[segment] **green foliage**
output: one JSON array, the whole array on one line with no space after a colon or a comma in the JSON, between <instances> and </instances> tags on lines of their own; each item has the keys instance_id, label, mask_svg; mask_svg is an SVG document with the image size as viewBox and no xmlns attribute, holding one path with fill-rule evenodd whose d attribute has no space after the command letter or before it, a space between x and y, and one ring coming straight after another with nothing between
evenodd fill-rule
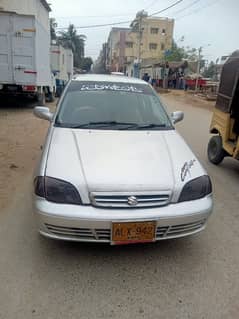
<instances>
[{"instance_id":1,"label":"green foliage","mask_svg":"<svg viewBox=\"0 0 239 319\"><path fill-rule=\"evenodd\" d=\"M217 72L216 68L216 64L212 61L211 61L207 68L206 67L203 73L203 76L207 78L213 78L211 79L215 78Z\"/></svg>"},{"instance_id":2,"label":"green foliage","mask_svg":"<svg viewBox=\"0 0 239 319\"><path fill-rule=\"evenodd\" d=\"M167 57L167 61L182 61L185 57L185 52L184 48L182 48L178 47L177 43L173 40L173 42L171 50L171 54L168 56Z\"/></svg>"},{"instance_id":3,"label":"green foliage","mask_svg":"<svg viewBox=\"0 0 239 319\"><path fill-rule=\"evenodd\" d=\"M56 40L57 38L56 31L57 23L55 19L56 18L50 18L50 32L51 40Z\"/></svg>"},{"instance_id":4,"label":"green foliage","mask_svg":"<svg viewBox=\"0 0 239 319\"><path fill-rule=\"evenodd\" d=\"M68 31L63 31L59 33L58 42L64 47L69 48L72 50L74 57L74 66L76 67L80 67L81 63L81 61L84 57L84 52L86 36L81 34L77 34L77 30L73 24L70 24L67 30Z\"/></svg>"},{"instance_id":5,"label":"green foliage","mask_svg":"<svg viewBox=\"0 0 239 319\"><path fill-rule=\"evenodd\" d=\"M93 61L91 57L85 57L81 59L80 66L81 69L87 71L88 73L91 69L91 67L93 63Z\"/></svg>"},{"instance_id":6,"label":"green foliage","mask_svg":"<svg viewBox=\"0 0 239 319\"><path fill-rule=\"evenodd\" d=\"M183 60L184 59L186 59L190 61L197 61L198 57L198 52L196 48L191 48L187 46L186 48L184 47L179 47L175 41L173 40L172 48L171 49L171 53L167 58L168 61L172 61L179 62Z\"/></svg>"}]
</instances>

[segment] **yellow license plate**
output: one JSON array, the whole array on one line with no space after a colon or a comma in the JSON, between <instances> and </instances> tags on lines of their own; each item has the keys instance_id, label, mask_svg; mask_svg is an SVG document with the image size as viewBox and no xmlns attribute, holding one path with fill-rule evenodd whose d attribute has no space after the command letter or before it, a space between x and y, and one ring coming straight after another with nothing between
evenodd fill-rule
<instances>
[{"instance_id":1,"label":"yellow license plate","mask_svg":"<svg viewBox=\"0 0 239 319\"><path fill-rule=\"evenodd\" d=\"M151 242L155 241L156 235L155 237L156 229L156 222L152 221L147 221L149 222L132 222L112 223L112 244L118 245L122 244L141 243L147 242Z\"/></svg>"}]
</instances>

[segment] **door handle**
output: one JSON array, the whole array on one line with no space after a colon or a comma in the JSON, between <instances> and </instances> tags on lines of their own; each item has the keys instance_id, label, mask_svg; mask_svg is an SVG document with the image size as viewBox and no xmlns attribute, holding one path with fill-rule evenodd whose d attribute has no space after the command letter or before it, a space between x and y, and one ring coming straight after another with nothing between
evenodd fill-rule
<instances>
[{"instance_id":1,"label":"door handle","mask_svg":"<svg viewBox=\"0 0 239 319\"><path fill-rule=\"evenodd\" d=\"M16 31L15 34L16 37L22 37L23 36L23 32L19 31Z\"/></svg>"},{"instance_id":2,"label":"door handle","mask_svg":"<svg viewBox=\"0 0 239 319\"><path fill-rule=\"evenodd\" d=\"M16 65L15 70L25 70L26 68L22 66L17 66Z\"/></svg>"}]
</instances>

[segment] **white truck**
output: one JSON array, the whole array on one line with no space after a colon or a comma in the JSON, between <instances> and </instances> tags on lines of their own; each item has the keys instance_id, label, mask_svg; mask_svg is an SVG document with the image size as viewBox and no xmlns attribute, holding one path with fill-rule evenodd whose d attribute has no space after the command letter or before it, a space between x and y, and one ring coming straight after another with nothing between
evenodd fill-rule
<instances>
[{"instance_id":1,"label":"white truck","mask_svg":"<svg viewBox=\"0 0 239 319\"><path fill-rule=\"evenodd\" d=\"M71 49L64 48L62 45L58 44L52 44L51 47L51 70L54 75L56 79L56 96L60 96L67 82L72 78L73 74L73 54Z\"/></svg>"},{"instance_id":2,"label":"white truck","mask_svg":"<svg viewBox=\"0 0 239 319\"><path fill-rule=\"evenodd\" d=\"M73 53L71 49L64 49L66 50L67 64L67 68L68 80L70 80L73 76Z\"/></svg>"},{"instance_id":3,"label":"white truck","mask_svg":"<svg viewBox=\"0 0 239 319\"><path fill-rule=\"evenodd\" d=\"M50 58L49 54L50 48L50 37L49 14L51 10L49 6L45 0L20 1L14 0L0 0L0 95L16 96L21 95L34 98L40 104L44 104L46 96L50 101L53 97L54 78L52 76L50 68Z\"/></svg>"}]
</instances>

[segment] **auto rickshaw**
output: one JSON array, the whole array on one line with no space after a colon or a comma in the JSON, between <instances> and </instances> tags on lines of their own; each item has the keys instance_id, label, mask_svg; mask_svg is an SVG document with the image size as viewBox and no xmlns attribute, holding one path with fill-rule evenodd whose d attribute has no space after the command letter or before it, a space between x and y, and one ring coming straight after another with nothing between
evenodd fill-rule
<instances>
[{"instance_id":1,"label":"auto rickshaw","mask_svg":"<svg viewBox=\"0 0 239 319\"><path fill-rule=\"evenodd\" d=\"M214 134L209 141L207 153L208 153L208 158L212 163L217 165L222 162L225 156L230 156L236 159L239 159L239 51L235 51L226 62L223 67L221 75L221 79L219 87L219 90L214 110L210 128L210 133Z\"/></svg>"}]
</instances>

